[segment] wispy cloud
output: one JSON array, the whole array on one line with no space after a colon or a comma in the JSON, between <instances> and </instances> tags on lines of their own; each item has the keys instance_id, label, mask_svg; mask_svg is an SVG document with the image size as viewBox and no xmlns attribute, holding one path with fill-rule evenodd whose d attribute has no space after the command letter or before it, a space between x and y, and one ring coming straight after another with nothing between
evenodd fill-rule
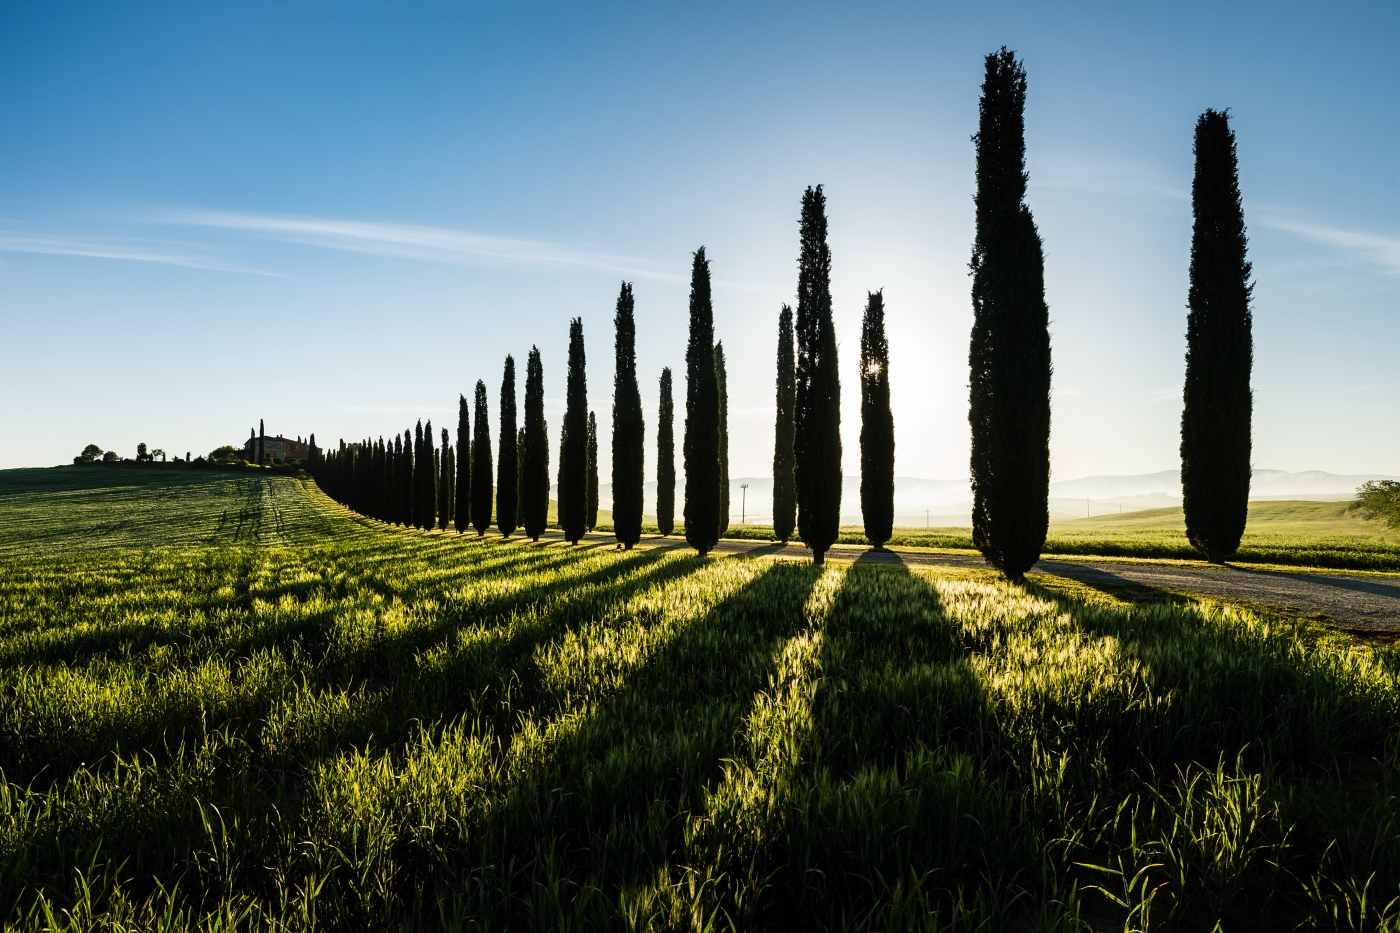
<instances>
[{"instance_id":1,"label":"wispy cloud","mask_svg":"<svg viewBox=\"0 0 1400 933\"><path fill-rule=\"evenodd\" d=\"M1263 226L1291 233L1302 238L1350 252L1354 257L1381 267L1387 274L1400 274L1400 238L1367 232L1350 230L1302 222L1267 215L1259 222Z\"/></svg>"},{"instance_id":2,"label":"wispy cloud","mask_svg":"<svg viewBox=\"0 0 1400 933\"><path fill-rule=\"evenodd\" d=\"M679 281L682 277L674 270L630 257L542 241L513 238L431 226L299 216L249 214L228 212L182 211L161 218L168 223L230 231L328 249L441 263L483 265L554 265L593 269L628 276Z\"/></svg>"},{"instance_id":3,"label":"wispy cloud","mask_svg":"<svg viewBox=\"0 0 1400 933\"><path fill-rule=\"evenodd\" d=\"M106 237L81 237L0 229L0 252L13 252L98 258L164 264L190 268L268 275L277 274L256 269L239 266L205 255L184 253L168 245L139 239Z\"/></svg>"},{"instance_id":4,"label":"wispy cloud","mask_svg":"<svg viewBox=\"0 0 1400 933\"><path fill-rule=\"evenodd\" d=\"M1189 187L1173 185L1147 166L1130 162L1083 158L1050 158L1038 160L1030 169L1030 183L1032 187L1071 190L1175 202L1188 202L1190 195Z\"/></svg>"}]
</instances>

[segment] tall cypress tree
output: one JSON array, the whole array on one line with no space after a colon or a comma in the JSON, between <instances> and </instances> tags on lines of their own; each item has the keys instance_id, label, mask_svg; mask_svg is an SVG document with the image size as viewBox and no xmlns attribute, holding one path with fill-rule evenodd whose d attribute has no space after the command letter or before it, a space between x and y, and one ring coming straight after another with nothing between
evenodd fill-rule
<instances>
[{"instance_id":1,"label":"tall cypress tree","mask_svg":"<svg viewBox=\"0 0 1400 933\"><path fill-rule=\"evenodd\" d=\"M523 483L522 479L523 473L523 453L525 449L525 429L522 427L518 429L516 467L516 516L523 515L522 497Z\"/></svg>"},{"instance_id":2,"label":"tall cypress tree","mask_svg":"<svg viewBox=\"0 0 1400 933\"><path fill-rule=\"evenodd\" d=\"M525 534L536 541L547 526L550 481L548 473L548 442L543 412L544 394L542 364L538 348L533 346L528 356L526 377L520 494L521 498L521 518Z\"/></svg>"},{"instance_id":3,"label":"tall cypress tree","mask_svg":"<svg viewBox=\"0 0 1400 933\"><path fill-rule=\"evenodd\" d=\"M971 476L973 491L973 541L986 559L1010 580L1019 580L1038 561L1048 526L1049 447L1051 358L1041 242L1029 208L1023 203L1026 187L1024 128L1025 71L1012 52L1004 48L986 57L976 145L976 235L971 262L974 319L970 345Z\"/></svg>"},{"instance_id":4,"label":"tall cypress tree","mask_svg":"<svg viewBox=\"0 0 1400 933\"><path fill-rule=\"evenodd\" d=\"M597 524L599 497L598 448L596 415L591 410L588 414L587 435L587 477L585 497L585 526L587 531L592 532Z\"/></svg>"},{"instance_id":5,"label":"tall cypress tree","mask_svg":"<svg viewBox=\"0 0 1400 933\"><path fill-rule=\"evenodd\" d=\"M471 478L472 459L469 453L471 446L471 413L464 395L459 394L459 418L457 432L457 449L460 455L456 463L456 500L454 504L454 526L458 533L463 533L470 524L471 491L472 487Z\"/></svg>"},{"instance_id":6,"label":"tall cypress tree","mask_svg":"<svg viewBox=\"0 0 1400 933\"><path fill-rule=\"evenodd\" d=\"M581 317L571 320L566 398L566 411L561 432L558 502L560 526L566 539L575 545L585 532L586 522L588 465L587 459L588 417L585 370L585 352Z\"/></svg>"},{"instance_id":7,"label":"tall cypress tree","mask_svg":"<svg viewBox=\"0 0 1400 933\"><path fill-rule=\"evenodd\" d=\"M785 303L780 310L777 355L775 444L773 464L774 481L773 494L773 524L775 537L785 543L790 539L796 524L796 498L794 452L795 406L794 342L792 308Z\"/></svg>"},{"instance_id":8,"label":"tall cypress tree","mask_svg":"<svg viewBox=\"0 0 1400 933\"><path fill-rule=\"evenodd\" d=\"M866 537L878 549L882 548L892 535L894 491L894 433L890 399L888 342L885 334L883 296L881 290L869 294L862 327L860 368L862 411L860 442L861 448L861 506Z\"/></svg>"},{"instance_id":9,"label":"tall cypress tree","mask_svg":"<svg viewBox=\"0 0 1400 933\"><path fill-rule=\"evenodd\" d=\"M1188 540L1212 562L1221 563L1236 552L1246 525L1250 477L1252 398L1250 384L1252 361L1251 263L1247 260L1247 238L1239 187L1236 143L1227 112L1207 110L1197 120L1194 145L1195 169L1192 192L1194 220L1190 264L1186 368L1181 448L1183 502Z\"/></svg>"},{"instance_id":10,"label":"tall cypress tree","mask_svg":"<svg viewBox=\"0 0 1400 933\"><path fill-rule=\"evenodd\" d=\"M517 439L515 368L513 357L508 355L505 362L501 391L500 424L496 513L497 525L502 534L507 537L517 528L519 492L519 451Z\"/></svg>"},{"instance_id":11,"label":"tall cypress tree","mask_svg":"<svg viewBox=\"0 0 1400 933\"><path fill-rule=\"evenodd\" d=\"M718 399L719 490L719 502L717 535L722 538L729 528L730 520L730 487L728 445L728 407L726 363L721 340L715 347L716 386Z\"/></svg>"},{"instance_id":12,"label":"tall cypress tree","mask_svg":"<svg viewBox=\"0 0 1400 933\"><path fill-rule=\"evenodd\" d=\"M412 491L412 511L410 523L413 527L424 527L424 508L422 491L423 487L424 455L424 450L422 424L421 420L416 423L414 430L413 448L414 468L414 485Z\"/></svg>"},{"instance_id":13,"label":"tall cypress tree","mask_svg":"<svg viewBox=\"0 0 1400 933\"><path fill-rule=\"evenodd\" d=\"M656 515L659 534L668 536L674 532L674 514L676 482L675 464L673 382L670 367L664 367L660 377L657 440L658 450Z\"/></svg>"},{"instance_id":14,"label":"tall cypress tree","mask_svg":"<svg viewBox=\"0 0 1400 933\"><path fill-rule=\"evenodd\" d=\"M411 431L406 429L403 441L399 496L400 524L408 528L415 524L416 509L415 502L416 490L414 470L417 456L417 447Z\"/></svg>"},{"instance_id":15,"label":"tall cypress tree","mask_svg":"<svg viewBox=\"0 0 1400 933\"><path fill-rule=\"evenodd\" d=\"M441 451L438 478L437 510L438 514L437 528L447 530L451 515L451 501L453 481L452 462L452 450L448 429L441 428Z\"/></svg>"},{"instance_id":16,"label":"tall cypress tree","mask_svg":"<svg viewBox=\"0 0 1400 933\"><path fill-rule=\"evenodd\" d=\"M830 288L830 260L823 189L820 185L806 190L802 201L796 341L795 390L795 472L798 506L798 527L803 542L812 549L815 563L822 564L826 550L837 540L842 486L840 424L840 390Z\"/></svg>"},{"instance_id":17,"label":"tall cypress tree","mask_svg":"<svg viewBox=\"0 0 1400 933\"><path fill-rule=\"evenodd\" d=\"M690 301L689 341L687 351L687 392L683 450L685 478L684 521L687 542L703 556L715 545L719 526L719 404L715 368L713 315L708 261L703 246L694 255Z\"/></svg>"},{"instance_id":18,"label":"tall cypress tree","mask_svg":"<svg viewBox=\"0 0 1400 933\"><path fill-rule=\"evenodd\" d=\"M259 432L257 450L257 462L260 467L264 461L265 453L265 432L264 421L260 418L259 427Z\"/></svg>"},{"instance_id":19,"label":"tall cypress tree","mask_svg":"<svg viewBox=\"0 0 1400 933\"><path fill-rule=\"evenodd\" d=\"M423 439L424 447L425 466L421 493L423 510L421 527L428 531L435 525L436 491L438 473L436 448L431 420L428 420L425 426Z\"/></svg>"},{"instance_id":20,"label":"tall cypress tree","mask_svg":"<svg viewBox=\"0 0 1400 933\"><path fill-rule=\"evenodd\" d=\"M615 320L615 371L612 443L612 502L614 532L618 541L629 551L640 539L643 508L644 471L644 423L636 369L634 300L631 284L623 282L617 301Z\"/></svg>"},{"instance_id":21,"label":"tall cypress tree","mask_svg":"<svg viewBox=\"0 0 1400 933\"><path fill-rule=\"evenodd\" d=\"M478 380L475 389L474 435L472 444L473 474L489 479L472 490L472 524L482 537L492 522L493 490L488 481L493 474L487 391L484 381Z\"/></svg>"}]
</instances>

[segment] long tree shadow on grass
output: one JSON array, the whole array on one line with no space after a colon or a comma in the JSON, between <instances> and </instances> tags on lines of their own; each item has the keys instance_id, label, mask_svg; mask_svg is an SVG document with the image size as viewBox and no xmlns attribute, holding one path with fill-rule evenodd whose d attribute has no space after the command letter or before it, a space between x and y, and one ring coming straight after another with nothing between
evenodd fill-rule
<instances>
[{"instance_id":1,"label":"long tree shadow on grass","mask_svg":"<svg viewBox=\"0 0 1400 933\"><path fill-rule=\"evenodd\" d=\"M237 722L165 722L90 736L90 741L55 750L43 764L45 783L55 786L85 762L99 761L107 749L138 750L154 769L187 757L191 740L198 747L201 736L222 727L229 729L234 749L261 746L256 757L236 752L216 773L201 775L199 797L252 837L275 831L277 813L296 813L319 762L371 743L400 759L404 743L465 716L508 743L522 713L548 718L565 699L546 690L537 663L540 651L583 623L606 618L635 595L677 581L707 565L702 559L639 554L610 563L608 574L595 574L578 601L558 600L547 612L527 614L526 623L515 629L497 628L502 637L488 639L448 658L449 663L423 667L406 659L397 677L383 681L378 690L357 692L339 716L323 720L299 747L268 748L251 727L261 726L265 710ZM132 893L150 894L149 880L183 878L192 894L199 888L188 858L208 841L199 809L183 796L187 790L175 793L158 821L142 820L116 812L96 825L73 825L50 840L15 872L17 884L43 885L64 877L94 845L122 856L123 872L137 884ZM268 877L256 871L248 881L255 890L265 887ZM6 767L6 775L13 780L24 767Z\"/></svg>"},{"instance_id":2,"label":"long tree shadow on grass","mask_svg":"<svg viewBox=\"0 0 1400 933\"><path fill-rule=\"evenodd\" d=\"M480 849L467 848L456 909L491 928L595 927L603 917L615 917L622 893L670 872L686 844L687 828L723 775L725 761L736 755L755 694L769 681L778 648L804 625L804 605L821 569L777 562L757 568L756 576L698 618L681 625L670 640L654 649L616 690L588 705L586 712L519 779L468 836L480 841Z\"/></svg>"},{"instance_id":3,"label":"long tree shadow on grass","mask_svg":"<svg viewBox=\"0 0 1400 933\"><path fill-rule=\"evenodd\" d=\"M878 561L850 568L825 626L821 680L812 705L812 731L800 765L757 849L755 874L772 878L753 921L766 929L916 926L935 909L953 904L960 888L978 889L999 866L1015 860L1020 846L995 779L1001 727L989 708L981 682L966 662L978 647L946 614L940 595L924 575L912 573L902 563ZM925 885L914 897L891 894L913 877Z\"/></svg>"}]
</instances>

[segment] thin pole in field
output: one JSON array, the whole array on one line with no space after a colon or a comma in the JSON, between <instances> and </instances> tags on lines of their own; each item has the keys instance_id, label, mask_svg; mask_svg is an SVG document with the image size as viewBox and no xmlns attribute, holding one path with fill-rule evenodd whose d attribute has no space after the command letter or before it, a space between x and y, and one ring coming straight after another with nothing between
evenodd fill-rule
<instances>
[{"instance_id":1,"label":"thin pole in field","mask_svg":"<svg viewBox=\"0 0 1400 933\"><path fill-rule=\"evenodd\" d=\"M746 491L749 486L750 485L746 483L741 484L741 525L746 524Z\"/></svg>"}]
</instances>

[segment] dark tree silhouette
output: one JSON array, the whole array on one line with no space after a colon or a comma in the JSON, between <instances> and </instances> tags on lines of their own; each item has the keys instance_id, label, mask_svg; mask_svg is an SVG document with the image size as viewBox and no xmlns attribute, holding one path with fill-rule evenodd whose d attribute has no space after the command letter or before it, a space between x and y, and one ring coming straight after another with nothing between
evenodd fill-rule
<instances>
[{"instance_id":1,"label":"dark tree silhouette","mask_svg":"<svg viewBox=\"0 0 1400 933\"><path fill-rule=\"evenodd\" d=\"M502 534L507 537L517 528L519 495L519 449L517 435L515 369L513 357L508 355L505 361L501 392L500 425L496 513L497 525Z\"/></svg>"},{"instance_id":2,"label":"dark tree silhouette","mask_svg":"<svg viewBox=\"0 0 1400 933\"><path fill-rule=\"evenodd\" d=\"M773 521L775 538L785 543L791 538L796 524L796 499L794 455L794 432L795 386L793 316L791 307L785 303L780 310L777 356L775 445L773 464L774 481L773 494Z\"/></svg>"},{"instance_id":3,"label":"dark tree silhouette","mask_svg":"<svg viewBox=\"0 0 1400 933\"><path fill-rule=\"evenodd\" d=\"M412 511L410 523L413 527L424 527L423 479L424 465L424 449L422 425L421 420L415 424L413 441L414 477L414 486L412 492Z\"/></svg>"},{"instance_id":4,"label":"dark tree silhouette","mask_svg":"<svg viewBox=\"0 0 1400 933\"><path fill-rule=\"evenodd\" d=\"M437 498L438 528L445 531L448 526L451 513L453 483L452 460L453 454L448 429L441 428L441 453L439 459L439 468Z\"/></svg>"},{"instance_id":5,"label":"dark tree silhouette","mask_svg":"<svg viewBox=\"0 0 1400 933\"><path fill-rule=\"evenodd\" d=\"M687 352L687 391L683 449L685 476L684 518L686 541L703 556L715 545L719 526L719 403L715 367L713 318L709 266L703 246L694 254L690 300L689 338Z\"/></svg>"},{"instance_id":6,"label":"dark tree silhouette","mask_svg":"<svg viewBox=\"0 0 1400 933\"><path fill-rule=\"evenodd\" d=\"M862 328L860 370L862 409L861 434L861 506L866 537L877 548L882 548L892 535L894 488L894 432L890 402L888 341L885 334L883 296L882 290L869 293Z\"/></svg>"},{"instance_id":7,"label":"dark tree silhouette","mask_svg":"<svg viewBox=\"0 0 1400 933\"><path fill-rule=\"evenodd\" d=\"M559 524L565 538L575 545L583 537L586 527L588 462L587 463L588 418L584 339L581 318L571 320L566 397L566 409L561 435L558 493Z\"/></svg>"},{"instance_id":8,"label":"dark tree silhouette","mask_svg":"<svg viewBox=\"0 0 1400 933\"><path fill-rule=\"evenodd\" d=\"M666 537L674 532L674 514L676 483L675 463L673 382L670 367L662 369L659 386L660 396L658 415L657 444L658 445L656 514L659 533Z\"/></svg>"},{"instance_id":9,"label":"dark tree silhouette","mask_svg":"<svg viewBox=\"0 0 1400 933\"><path fill-rule=\"evenodd\" d=\"M474 407L474 433L472 445L472 474L485 478L473 489L471 506L472 524L481 537L490 526L492 517L493 491L489 479L493 474L487 391L484 381L479 380L475 386Z\"/></svg>"},{"instance_id":10,"label":"dark tree silhouette","mask_svg":"<svg viewBox=\"0 0 1400 933\"><path fill-rule=\"evenodd\" d=\"M257 461L258 465L262 465L265 457L265 428L263 419L260 419L257 449Z\"/></svg>"},{"instance_id":11,"label":"dark tree silhouette","mask_svg":"<svg viewBox=\"0 0 1400 933\"><path fill-rule=\"evenodd\" d=\"M1026 187L1024 128L1025 71L1012 52L1004 48L986 57L976 148L976 236L971 261L974 320L970 344L971 477L973 490L973 541L986 559L1010 580L1020 580L1039 558L1048 526L1049 447L1051 358L1041 242L1030 211L1023 201Z\"/></svg>"},{"instance_id":12,"label":"dark tree silhouette","mask_svg":"<svg viewBox=\"0 0 1400 933\"><path fill-rule=\"evenodd\" d=\"M435 524L435 513L438 472L437 465L437 454L431 419L425 423L423 435L424 468L422 476L422 487L420 491L422 512L420 526L429 531Z\"/></svg>"},{"instance_id":13,"label":"dark tree silhouette","mask_svg":"<svg viewBox=\"0 0 1400 933\"><path fill-rule=\"evenodd\" d=\"M612 443L612 504L614 533L618 541L629 551L640 539L643 510L644 464L644 423L636 367L634 301L632 286L624 281L618 296L615 319L615 370Z\"/></svg>"},{"instance_id":14,"label":"dark tree silhouette","mask_svg":"<svg viewBox=\"0 0 1400 933\"><path fill-rule=\"evenodd\" d=\"M459 394L459 419L457 433L457 449L460 454L456 464L456 496L454 511L454 526L458 533L463 533L470 524L470 514L472 485L471 464L472 458L469 454L471 447L471 413L465 396Z\"/></svg>"},{"instance_id":15,"label":"dark tree silhouette","mask_svg":"<svg viewBox=\"0 0 1400 933\"><path fill-rule=\"evenodd\" d=\"M544 394L542 364L538 347L532 347L527 360L524 415L520 496L522 522L525 534L536 541L547 526L550 484L548 462L548 440L543 410Z\"/></svg>"},{"instance_id":16,"label":"dark tree silhouette","mask_svg":"<svg viewBox=\"0 0 1400 933\"><path fill-rule=\"evenodd\" d=\"M1181 447L1183 502L1188 539L1213 562L1220 563L1236 552L1246 525L1250 479L1252 396L1250 385L1252 362L1251 264L1247 258L1247 238L1239 187L1236 143L1227 112L1208 110L1197 120L1194 145L1195 169L1192 192L1194 220L1190 265L1186 368Z\"/></svg>"},{"instance_id":17,"label":"dark tree silhouette","mask_svg":"<svg viewBox=\"0 0 1400 933\"><path fill-rule=\"evenodd\" d=\"M585 523L586 531L592 532L597 524L599 496L598 445L596 416L594 412L588 412L586 453L587 461L587 471L585 495Z\"/></svg>"},{"instance_id":18,"label":"dark tree silhouette","mask_svg":"<svg viewBox=\"0 0 1400 933\"><path fill-rule=\"evenodd\" d=\"M728 530L730 522L730 487L728 445L728 404L726 363L721 340L715 347L716 390L718 401L719 494L717 537L723 537Z\"/></svg>"},{"instance_id":19,"label":"dark tree silhouette","mask_svg":"<svg viewBox=\"0 0 1400 933\"><path fill-rule=\"evenodd\" d=\"M823 189L819 186L805 190L802 203L796 341L795 390L795 474L798 504L798 529L804 543L812 549L815 563L822 564L826 550L837 540L842 486L838 364L830 288L830 260Z\"/></svg>"}]
</instances>

